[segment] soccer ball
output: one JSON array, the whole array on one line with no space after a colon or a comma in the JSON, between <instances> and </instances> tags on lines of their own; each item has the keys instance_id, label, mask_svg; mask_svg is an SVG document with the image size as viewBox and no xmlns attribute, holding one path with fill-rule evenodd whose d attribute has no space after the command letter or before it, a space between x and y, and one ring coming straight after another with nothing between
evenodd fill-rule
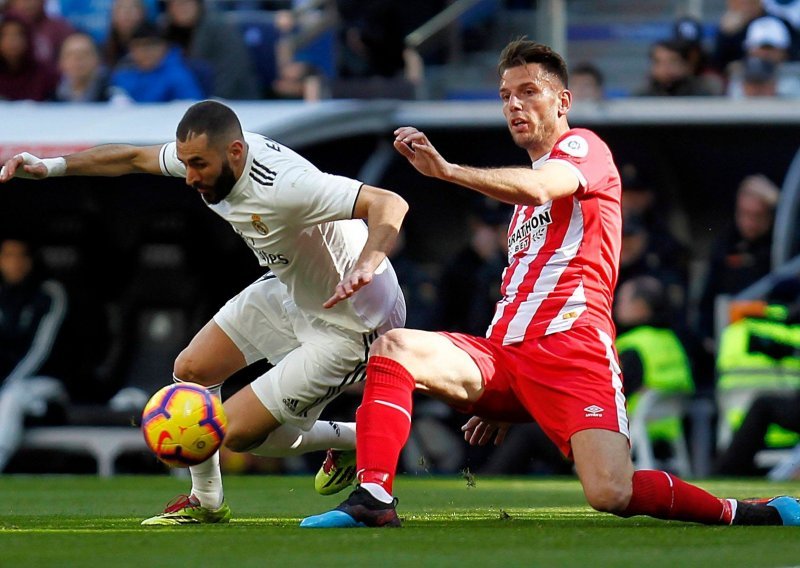
<instances>
[{"instance_id":1,"label":"soccer ball","mask_svg":"<svg viewBox=\"0 0 800 568\"><path fill-rule=\"evenodd\" d=\"M220 446L225 434L227 422L221 401L201 385L183 382L166 386L154 394L144 408L141 426L145 441L149 447L161 461L172 467L186 467L201 463L210 457Z\"/></svg>"}]
</instances>

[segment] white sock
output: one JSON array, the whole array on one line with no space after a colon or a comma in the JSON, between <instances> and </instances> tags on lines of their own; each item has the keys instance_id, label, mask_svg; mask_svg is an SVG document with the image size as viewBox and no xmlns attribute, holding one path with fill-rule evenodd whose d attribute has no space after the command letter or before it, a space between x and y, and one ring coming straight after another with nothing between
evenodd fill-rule
<instances>
[{"instance_id":1,"label":"white sock","mask_svg":"<svg viewBox=\"0 0 800 568\"><path fill-rule=\"evenodd\" d=\"M303 431L292 425L284 424L272 432L261 445L251 450L250 453L261 456L274 457L284 457L298 455L314 451L325 450L331 448L341 450L351 450L355 448L355 423L324 421L316 421L308 431Z\"/></svg>"},{"instance_id":2,"label":"white sock","mask_svg":"<svg viewBox=\"0 0 800 568\"><path fill-rule=\"evenodd\" d=\"M218 398L221 398L221 390L223 383L219 383L217 384L204 387ZM173 383L180 383L187 382L177 377L173 372Z\"/></svg>"},{"instance_id":3,"label":"white sock","mask_svg":"<svg viewBox=\"0 0 800 568\"><path fill-rule=\"evenodd\" d=\"M382 502L388 504L392 503L393 497L385 490L383 486L375 483L361 483L359 486L369 492L373 497Z\"/></svg>"},{"instance_id":4,"label":"white sock","mask_svg":"<svg viewBox=\"0 0 800 568\"><path fill-rule=\"evenodd\" d=\"M211 458L200 464L189 467L192 480L192 488L191 493L198 498L202 506L211 509L218 509L221 505L223 501L223 489L219 453L217 450Z\"/></svg>"},{"instance_id":5,"label":"white sock","mask_svg":"<svg viewBox=\"0 0 800 568\"><path fill-rule=\"evenodd\" d=\"M222 504L224 498L219 453L217 450L209 459L202 463L189 468L192 480L192 485L191 494L196 496L199 499L201 506L211 509L218 509ZM217 398L221 398L221 391L222 383L206 387ZM185 382L173 374L173 381L177 383Z\"/></svg>"},{"instance_id":6,"label":"white sock","mask_svg":"<svg viewBox=\"0 0 800 568\"><path fill-rule=\"evenodd\" d=\"M727 499L731 507L731 513L732 511L731 519L731 523L729 524L733 524L734 519L735 519L738 507L738 503L736 499Z\"/></svg>"}]
</instances>

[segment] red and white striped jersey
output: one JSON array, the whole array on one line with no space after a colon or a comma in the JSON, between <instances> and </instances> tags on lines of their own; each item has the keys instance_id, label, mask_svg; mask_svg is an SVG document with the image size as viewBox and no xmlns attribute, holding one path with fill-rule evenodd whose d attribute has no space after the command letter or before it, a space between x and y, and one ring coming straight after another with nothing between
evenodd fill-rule
<instances>
[{"instance_id":1,"label":"red and white striped jersey","mask_svg":"<svg viewBox=\"0 0 800 568\"><path fill-rule=\"evenodd\" d=\"M508 231L509 266L504 270L501 287L502 299L498 302L493 320L487 332L487 337L505 345L585 325L594 326L615 337L612 319L612 298L618 275L621 240L620 178L608 146L594 133L585 129L570 129L558 140L552 150L533 164L535 170L545 163L557 161L571 168L579 180L579 188L574 194L537 206L516 206Z\"/></svg>"}]
</instances>

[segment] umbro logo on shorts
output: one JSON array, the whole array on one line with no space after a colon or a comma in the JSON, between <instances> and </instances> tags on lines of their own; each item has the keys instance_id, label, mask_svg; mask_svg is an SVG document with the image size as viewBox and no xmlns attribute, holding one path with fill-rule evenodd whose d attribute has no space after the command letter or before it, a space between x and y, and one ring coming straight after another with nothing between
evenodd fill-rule
<instances>
[{"instance_id":1,"label":"umbro logo on shorts","mask_svg":"<svg viewBox=\"0 0 800 568\"><path fill-rule=\"evenodd\" d=\"M602 413L604 412L604 409L596 405L590 405L584 409L586 417L602 417Z\"/></svg>"}]
</instances>

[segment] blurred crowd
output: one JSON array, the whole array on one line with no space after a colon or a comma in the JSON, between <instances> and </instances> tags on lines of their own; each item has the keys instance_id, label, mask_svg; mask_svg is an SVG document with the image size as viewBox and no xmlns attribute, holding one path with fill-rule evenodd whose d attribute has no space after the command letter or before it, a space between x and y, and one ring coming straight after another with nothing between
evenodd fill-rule
<instances>
[{"instance_id":1,"label":"blurred crowd","mask_svg":"<svg viewBox=\"0 0 800 568\"><path fill-rule=\"evenodd\" d=\"M417 98L422 80L422 65L446 62L448 55L440 47L422 55L406 48L405 37L447 7L446 0L427 1L391 0L289 0L283 1L195 0L3 0L0 21L0 99L73 102L159 102L216 97L233 100L349 98ZM800 76L796 64L800 55L800 3L782 0L728 0L726 11L714 26L686 16L675 21L671 34L653 43L649 50L649 72L630 96L660 96L795 97L800 95ZM467 50L485 46L492 34L492 10L532 8L533 2L492 2L461 30L460 44ZM576 100L600 100L608 94L602 69L594 61L572 62L571 80Z\"/></svg>"},{"instance_id":2,"label":"blurred crowd","mask_svg":"<svg viewBox=\"0 0 800 568\"><path fill-rule=\"evenodd\" d=\"M55 7L42 0L5 0L0 21L0 99L127 104L213 97L236 99L371 97L414 98L416 74L403 38L446 6L446 1L349 0L281 3L280 9L255 2L227 6L202 0L63 0ZM773 223L780 193L774 181L759 173L740 179L727 229L715 238L703 272L694 273L681 211L672 210L657 177L642 164L622 162L623 241L615 314L619 334L617 343L631 415L635 421L638 399L651 390L711 401L718 415L712 456L715 474L764 474L755 457L764 448L793 448L800 428L800 274L778 281L763 301L740 306L721 303L770 274ZM151 219L124 269L116 289L90 280L84 267L110 257L85 221L63 217L61 226L50 227L48 242L28 233L0 234L0 472L7 466L22 442L26 423L123 423L162 382L177 349L237 283L221 284L243 257L225 253L230 269L202 272L195 259L210 249L187 239L191 218L172 211ZM653 43L649 51L649 73L633 96L800 97L800 1L730 0L711 38L705 25L688 17L676 20L671 35ZM499 297L499 276L507 262L507 231L510 209L481 199L470 208L463 248L442 265L422 263L399 241L392 259L407 298L409 327L484 335ZM465 468L484 473L562 473L571 469L535 424L514 427L501 448L470 448L458 439L461 419L441 403L421 398L402 466L407 471L456 472ZM577 102L602 100L607 94L603 71L591 62L579 62L571 67L570 86ZM649 428L658 455L669 455L673 441L697 426L680 416ZM351 419L360 397L356 390L331 405L332 418ZM316 468L314 456L275 467L299 470ZM234 469L251 467L239 457Z\"/></svg>"}]
</instances>

